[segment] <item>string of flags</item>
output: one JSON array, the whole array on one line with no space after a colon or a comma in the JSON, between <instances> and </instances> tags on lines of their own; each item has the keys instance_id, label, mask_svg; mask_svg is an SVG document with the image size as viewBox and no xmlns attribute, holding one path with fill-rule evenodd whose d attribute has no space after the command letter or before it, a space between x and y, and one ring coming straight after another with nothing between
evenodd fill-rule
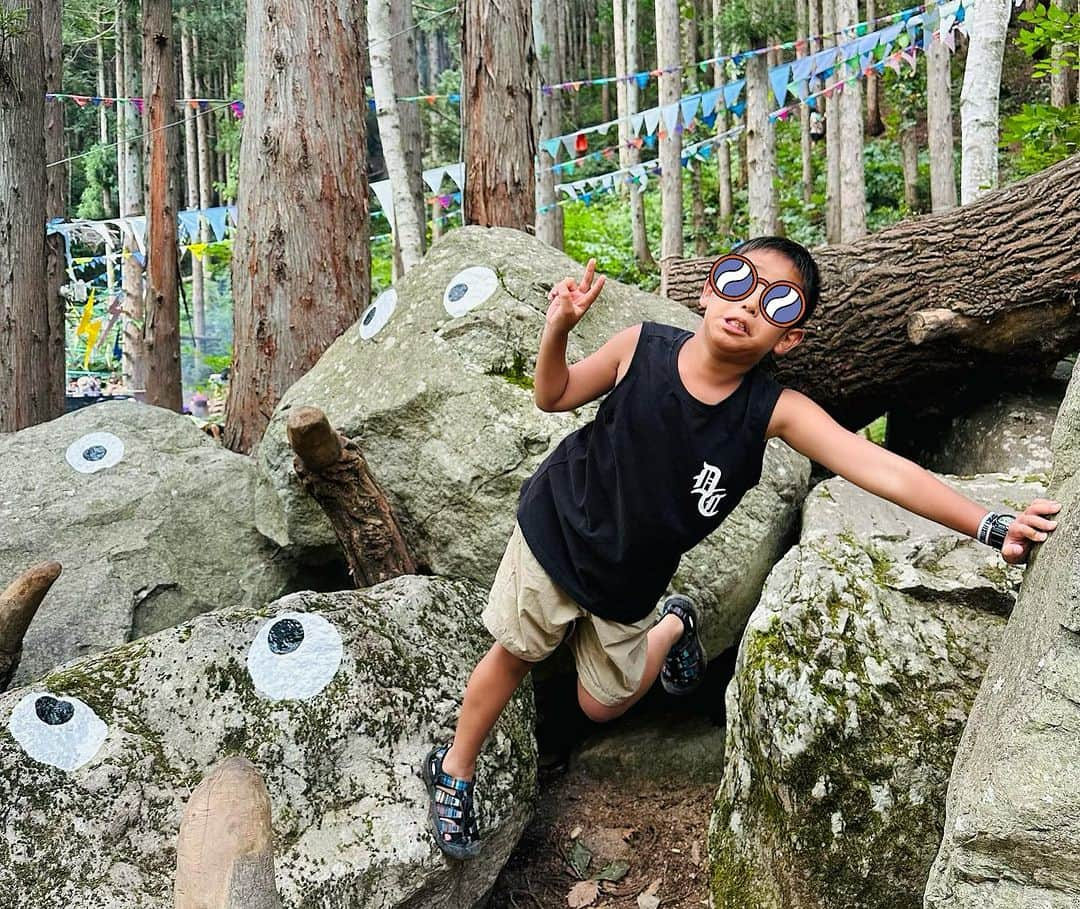
<instances>
[{"instance_id":1,"label":"string of flags","mask_svg":"<svg viewBox=\"0 0 1080 909\"><path fill-rule=\"evenodd\" d=\"M50 92L45 95L46 100L59 101L70 101L80 107L93 106L110 108L124 104L130 105L142 117L145 106L143 97L111 97ZM242 119L244 115L244 101L236 99L195 98L178 98L175 103L203 112L209 111L212 105L227 105L235 118Z\"/></svg>"}]
</instances>

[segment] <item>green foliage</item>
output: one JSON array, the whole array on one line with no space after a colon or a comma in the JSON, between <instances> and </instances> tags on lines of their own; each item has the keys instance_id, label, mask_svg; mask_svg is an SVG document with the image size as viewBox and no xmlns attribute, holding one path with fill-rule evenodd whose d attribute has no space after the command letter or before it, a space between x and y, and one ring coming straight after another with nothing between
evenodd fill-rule
<instances>
[{"instance_id":1,"label":"green foliage","mask_svg":"<svg viewBox=\"0 0 1080 909\"><path fill-rule=\"evenodd\" d=\"M1055 5L1046 6L1040 3L1034 10L1021 12L1017 17L1020 21L1032 24L1032 28L1020 31L1017 36L1017 44L1028 56L1033 57L1041 50L1054 51L1049 56L1034 62L1033 77L1041 77L1080 66L1080 57L1077 46L1080 41L1080 12L1070 13Z\"/></svg>"},{"instance_id":2,"label":"green foliage","mask_svg":"<svg viewBox=\"0 0 1080 909\"><path fill-rule=\"evenodd\" d=\"M790 0L729 0L724 4L718 23L723 47L755 48L765 44L771 35L795 35L795 9Z\"/></svg>"},{"instance_id":3,"label":"green foliage","mask_svg":"<svg viewBox=\"0 0 1080 909\"><path fill-rule=\"evenodd\" d=\"M1017 175L1024 176L1037 172L1077 152L1080 147L1080 106L1074 104L1064 108L1057 108L1045 103L1025 104L1022 111L1006 119L1002 127L1001 145L1016 147L1017 153L1012 163Z\"/></svg>"},{"instance_id":4,"label":"green foliage","mask_svg":"<svg viewBox=\"0 0 1080 909\"><path fill-rule=\"evenodd\" d=\"M103 199L103 192L108 191L114 200L117 186L117 155L115 146L106 147L96 143L86 156L78 160L82 167L84 183L76 213L79 218L101 219L114 216L114 212L106 211Z\"/></svg>"},{"instance_id":5,"label":"green foliage","mask_svg":"<svg viewBox=\"0 0 1080 909\"><path fill-rule=\"evenodd\" d=\"M431 142L424 165L428 167L448 162L460 160L461 124L460 119L461 103L452 103L445 99L438 99L432 104L426 104ZM461 69L447 69L438 76L434 93L441 95L459 93L461 85Z\"/></svg>"}]
</instances>

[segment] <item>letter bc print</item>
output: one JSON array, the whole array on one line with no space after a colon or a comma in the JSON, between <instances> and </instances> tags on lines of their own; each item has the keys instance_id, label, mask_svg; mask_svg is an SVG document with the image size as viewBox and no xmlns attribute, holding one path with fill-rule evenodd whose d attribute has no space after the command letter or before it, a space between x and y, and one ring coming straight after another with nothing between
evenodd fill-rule
<instances>
[{"instance_id":1,"label":"letter bc print","mask_svg":"<svg viewBox=\"0 0 1080 909\"><path fill-rule=\"evenodd\" d=\"M694 478L694 483L691 492L700 496L698 507L700 514L706 517L714 516L718 512L720 500L726 496L726 489L720 488L721 470L715 466L703 461L703 468Z\"/></svg>"}]
</instances>

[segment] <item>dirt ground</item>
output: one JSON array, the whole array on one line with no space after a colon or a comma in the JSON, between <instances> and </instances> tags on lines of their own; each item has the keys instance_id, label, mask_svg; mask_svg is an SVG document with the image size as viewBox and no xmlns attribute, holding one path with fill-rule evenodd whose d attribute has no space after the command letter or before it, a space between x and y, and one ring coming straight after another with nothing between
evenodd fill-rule
<instances>
[{"instance_id":1,"label":"dirt ground","mask_svg":"<svg viewBox=\"0 0 1080 909\"><path fill-rule=\"evenodd\" d=\"M638 909L639 905L676 909L708 906L705 839L715 784L680 787L641 782L622 788L589 777L581 770L566 771L564 765L542 775L536 814L497 881L489 905L491 909L566 909L572 889L582 880L600 876L606 868L612 877L628 866L617 881L599 881L595 900L576 904L594 909ZM589 884L577 891L580 901L590 895ZM642 895L659 897L659 902L637 900Z\"/></svg>"}]
</instances>

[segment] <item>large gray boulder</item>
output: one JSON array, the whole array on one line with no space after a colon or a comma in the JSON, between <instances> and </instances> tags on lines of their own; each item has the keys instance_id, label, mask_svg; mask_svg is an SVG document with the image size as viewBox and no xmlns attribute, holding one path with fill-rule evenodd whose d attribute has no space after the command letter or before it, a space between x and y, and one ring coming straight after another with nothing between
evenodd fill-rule
<instances>
[{"instance_id":1,"label":"large gray boulder","mask_svg":"<svg viewBox=\"0 0 1080 909\"><path fill-rule=\"evenodd\" d=\"M262 477L259 494L259 529L285 547L306 554L335 543L328 521L297 481L284 427L293 405L317 405L360 446L373 474L390 498L412 552L432 573L466 577L489 586L513 528L520 485L562 438L595 416L596 403L565 413L542 413L532 399L532 376L551 285L567 275L580 276L582 267L564 254L519 231L468 227L450 232L393 288L396 304L381 297L284 396L256 453ZM722 527L688 556L674 586L703 596L709 651L716 652L734 642L754 604L767 571L787 543L808 484L809 462L778 442L772 443L761 481ZM567 356L571 363L593 352L621 328L647 319L693 329L701 320L685 307L611 280L569 338Z\"/></svg>"},{"instance_id":2,"label":"large gray boulder","mask_svg":"<svg viewBox=\"0 0 1080 909\"><path fill-rule=\"evenodd\" d=\"M252 459L227 451L199 430L188 417L137 402L104 402L15 433L0 435L0 587L34 563L52 559L63 563L63 573L53 586L28 631L15 683L19 684L64 661L107 648L181 622L197 614L224 605L265 603L290 589L291 562L255 528L255 471Z\"/></svg>"},{"instance_id":3,"label":"large gray boulder","mask_svg":"<svg viewBox=\"0 0 1080 909\"><path fill-rule=\"evenodd\" d=\"M710 827L713 896L717 909L916 909L942 827L944 792L955 747L987 661L1014 600L1022 573L992 549L878 498L838 477L817 485L804 502L801 540L773 568L740 645L735 675L727 691L726 766ZM997 475L965 480L940 478L974 500L999 508L1039 496L1043 490L1016 477Z\"/></svg>"},{"instance_id":4,"label":"large gray boulder","mask_svg":"<svg viewBox=\"0 0 1080 909\"><path fill-rule=\"evenodd\" d=\"M266 779L272 811L277 886L286 909L345 906L459 909L472 906L489 889L527 821L533 800L536 762L531 689L526 681L500 719L479 761L477 792L485 849L479 858L464 865L444 860L427 831L427 795L416 769L433 743L446 740L453 728L469 672L486 648L484 631L475 617L484 592L468 582L405 576L362 591L292 594L264 607L224 609L102 654L61 666L34 684L0 694L0 892L9 909L163 909L171 907L178 827L187 798L209 769L229 753L247 756Z\"/></svg>"},{"instance_id":5,"label":"large gray boulder","mask_svg":"<svg viewBox=\"0 0 1080 909\"><path fill-rule=\"evenodd\" d=\"M1057 528L1032 556L1015 609L990 664L966 725L949 782L944 834L925 893L926 909L1067 909L1080 904L1080 689L1080 372L1076 367L1053 432L1053 476L1047 497L1061 503Z\"/></svg>"}]
</instances>

